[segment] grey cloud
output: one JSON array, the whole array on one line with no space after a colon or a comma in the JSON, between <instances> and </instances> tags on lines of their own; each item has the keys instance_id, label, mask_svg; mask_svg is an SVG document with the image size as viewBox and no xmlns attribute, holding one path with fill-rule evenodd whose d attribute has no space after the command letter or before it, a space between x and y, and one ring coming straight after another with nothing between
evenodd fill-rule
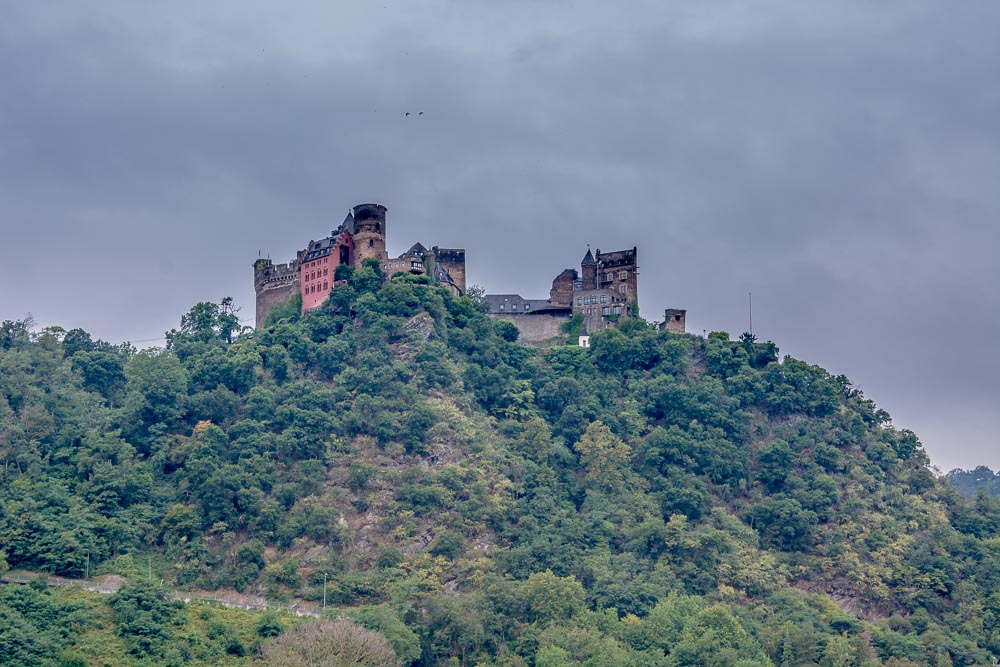
<instances>
[{"instance_id":1,"label":"grey cloud","mask_svg":"<svg viewBox=\"0 0 1000 667\"><path fill-rule=\"evenodd\" d=\"M784 351L846 374L894 412L898 426L914 425L940 467L997 465L994 434L1000 427L1000 356L988 342L1000 333L998 282L1000 104L994 82L1000 51L993 34L1000 8L986 0L945 6L935 2L744 3L428 2L304 3L293 10L268 2L172 3L139 10L132 2L19 4L0 27L0 146L0 261L26 281L0 287L0 318L32 311L42 322L84 327L108 339L160 336L195 301L231 295L252 310L249 263L259 250L285 260L306 240L328 232L354 203L371 199L389 205L391 250L402 250L415 240L467 246L470 279L496 289L543 297L555 272L578 263L587 243L606 249L640 245L643 314L655 319L664 306L687 307L691 329L746 329L746 291L755 292L755 332L777 341ZM73 275L38 269L40 255L87 268Z\"/></svg>"}]
</instances>

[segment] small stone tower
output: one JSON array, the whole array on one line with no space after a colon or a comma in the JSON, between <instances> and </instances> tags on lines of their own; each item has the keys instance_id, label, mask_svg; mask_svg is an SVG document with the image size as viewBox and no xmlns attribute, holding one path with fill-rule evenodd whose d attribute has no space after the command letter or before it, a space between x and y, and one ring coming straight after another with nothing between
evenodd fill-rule
<instances>
[{"instance_id":1,"label":"small stone tower","mask_svg":"<svg viewBox=\"0 0 1000 667\"><path fill-rule=\"evenodd\" d=\"M381 262L387 261L388 257L386 250L386 207L378 204L359 204L353 208L354 226L353 236L356 266L360 267L363 260L371 258Z\"/></svg>"},{"instance_id":2,"label":"small stone tower","mask_svg":"<svg viewBox=\"0 0 1000 667\"><path fill-rule=\"evenodd\" d=\"M665 310L665 319L660 329L674 333L682 334L686 332L686 310L682 309L677 309L669 308Z\"/></svg>"},{"instance_id":3,"label":"small stone tower","mask_svg":"<svg viewBox=\"0 0 1000 667\"><path fill-rule=\"evenodd\" d=\"M593 290L598 288L597 281L597 263L588 246L587 252L581 263L582 290Z\"/></svg>"}]
</instances>

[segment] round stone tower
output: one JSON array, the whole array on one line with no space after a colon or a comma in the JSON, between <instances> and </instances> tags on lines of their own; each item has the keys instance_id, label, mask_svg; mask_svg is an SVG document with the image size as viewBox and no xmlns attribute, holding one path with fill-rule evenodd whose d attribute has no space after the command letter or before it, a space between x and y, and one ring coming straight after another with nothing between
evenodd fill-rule
<instances>
[{"instance_id":1,"label":"round stone tower","mask_svg":"<svg viewBox=\"0 0 1000 667\"><path fill-rule=\"evenodd\" d=\"M363 260L370 258L382 262L388 259L386 248L386 207L378 204L359 204L353 208L354 226L355 230L353 234L356 266L360 267Z\"/></svg>"}]
</instances>

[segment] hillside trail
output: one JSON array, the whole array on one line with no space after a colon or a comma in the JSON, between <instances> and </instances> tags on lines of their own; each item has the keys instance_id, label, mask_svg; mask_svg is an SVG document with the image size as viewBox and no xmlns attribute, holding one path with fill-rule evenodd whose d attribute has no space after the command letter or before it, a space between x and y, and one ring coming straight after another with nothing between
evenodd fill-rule
<instances>
[{"instance_id":1,"label":"hillside trail","mask_svg":"<svg viewBox=\"0 0 1000 667\"><path fill-rule=\"evenodd\" d=\"M242 594L236 591L175 590L168 593L171 597L186 604L197 603L211 603L230 608L252 611L275 610L299 616L323 617L322 607L314 602L294 598L288 602L280 602L272 601L260 596ZM5 572L0 579L3 583L18 584L27 584L40 577L44 578L48 587L77 588L104 595L112 595L130 582L127 578L113 574L106 574L88 578L71 578L18 569Z\"/></svg>"}]
</instances>

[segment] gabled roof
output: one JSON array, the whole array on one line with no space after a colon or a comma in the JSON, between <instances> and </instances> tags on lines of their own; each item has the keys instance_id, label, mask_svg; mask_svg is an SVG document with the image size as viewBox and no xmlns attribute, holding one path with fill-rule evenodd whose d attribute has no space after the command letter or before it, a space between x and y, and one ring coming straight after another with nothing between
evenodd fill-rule
<instances>
[{"instance_id":1,"label":"gabled roof","mask_svg":"<svg viewBox=\"0 0 1000 667\"><path fill-rule=\"evenodd\" d=\"M422 257L426 256L428 252L427 250L421 243L417 242L402 256L411 256L418 255Z\"/></svg>"},{"instance_id":2,"label":"gabled roof","mask_svg":"<svg viewBox=\"0 0 1000 667\"><path fill-rule=\"evenodd\" d=\"M587 252L581 263L583 265L595 264L596 262L592 253L589 246Z\"/></svg>"}]
</instances>

